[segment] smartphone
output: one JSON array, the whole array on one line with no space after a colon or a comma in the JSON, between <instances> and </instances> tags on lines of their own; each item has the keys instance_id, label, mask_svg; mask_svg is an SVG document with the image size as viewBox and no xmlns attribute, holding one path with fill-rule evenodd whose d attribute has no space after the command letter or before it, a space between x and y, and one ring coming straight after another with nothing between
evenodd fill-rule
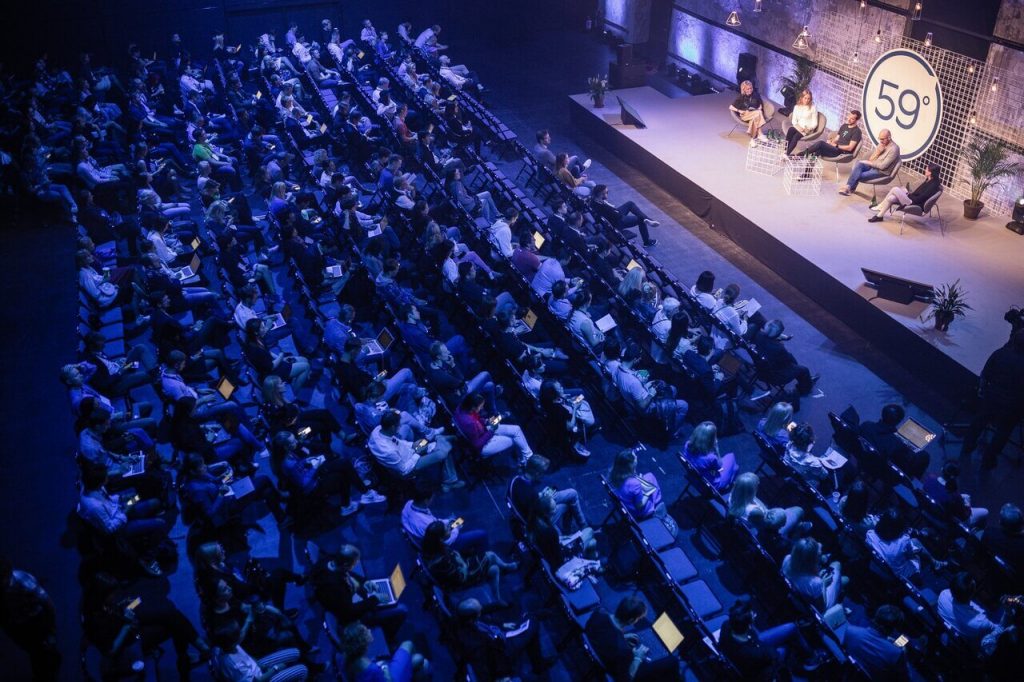
<instances>
[{"instance_id":1,"label":"smartphone","mask_svg":"<svg viewBox=\"0 0 1024 682\"><path fill-rule=\"evenodd\" d=\"M450 525L450 529L456 529L460 527L464 524L464 518L460 517L453 520Z\"/></svg>"},{"instance_id":2,"label":"smartphone","mask_svg":"<svg viewBox=\"0 0 1024 682\"><path fill-rule=\"evenodd\" d=\"M130 507L134 505L136 503L140 501L140 497L137 493L136 495L126 501L126 506Z\"/></svg>"},{"instance_id":3,"label":"smartphone","mask_svg":"<svg viewBox=\"0 0 1024 682\"><path fill-rule=\"evenodd\" d=\"M382 370L375 376L374 381L381 381L387 377L387 370Z\"/></svg>"},{"instance_id":4,"label":"smartphone","mask_svg":"<svg viewBox=\"0 0 1024 682\"><path fill-rule=\"evenodd\" d=\"M906 635L901 634L894 640L894 644L898 647L903 648L908 644L909 640Z\"/></svg>"},{"instance_id":5,"label":"smartphone","mask_svg":"<svg viewBox=\"0 0 1024 682\"><path fill-rule=\"evenodd\" d=\"M428 444L428 440L426 439L420 439L416 444L415 448L420 449L425 448Z\"/></svg>"},{"instance_id":6,"label":"smartphone","mask_svg":"<svg viewBox=\"0 0 1024 682\"><path fill-rule=\"evenodd\" d=\"M496 425L500 423L502 419L501 415L495 415L488 420L491 425Z\"/></svg>"},{"instance_id":7,"label":"smartphone","mask_svg":"<svg viewBox=\"0 0 1024 682\"><path fill-rule=\"evenodd\" d=\"M791 422L787 424L786 429L787 431L791 432L796 428L797 424L796 422L791 421Z\"/></svg>"},{"instance_id":8,"label":"smartphone","mask_svg":"<svg viewBox=\"0 0 1024 682\"><path fill-rule=\"evenodd\" d=\"M573 403L578 405L579 404L584 401L584 394L580 394L576 396L572 399Z\"/></svg>"},{"instance_id":9,"label":"smartphone","mask_svg":"<svg viewBox=\"0 0 1024 682\"><path fill-rule=\"evenodd\" d=\"M311 427L307 426L298 431L297 434L300 438L305 438L310 435L312 431Z\"/></svg>"},{"instance_id":10,"label":"smartphone","mask_svg":"<svg viewBox=\"0 0 1024 682\"><path fill-rule=\"evenodd\" d=\"M126 605L126 610L134 611L141 603L141 598L136 596L130 603Z\"/></svg>"},{"instance_id":11,"label":"smartphone","mask_svg":"<svg viewBox=\"0 0 1024 682\"><path fill-rule=\"evenodd\" d=\"M234 196L230 197L227 201L230 205L230 203L234 203L232 202L237 198Z\"/></svg>"},{"instance_id":12,"label":"smartphone","mask_svg":"<svg viewBox=\"0 0 1024 682\"><path fill-rule=\"evenodd\" d=\"M262 97L262 95L261 91L257 90L255 94L255 99L258 100Z\"/></svg>"}]
</instances>

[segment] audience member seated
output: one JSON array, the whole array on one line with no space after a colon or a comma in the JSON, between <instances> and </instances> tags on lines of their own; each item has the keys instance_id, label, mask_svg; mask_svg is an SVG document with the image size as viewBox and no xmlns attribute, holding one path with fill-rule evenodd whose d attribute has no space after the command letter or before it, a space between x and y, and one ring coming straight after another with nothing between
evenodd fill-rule
<instances>
[{"instance_id":1,"label":"audience member seated","mask_svg":"<svg viewBox=\"0 0 1024 682\"><path fill-rule=\"evenodd\" d=\"M706 480L719 492L724 492L730 488L737 475L738 471L735 455L731 452L721 456L718 451L717 429L713 422L705 421L696 427L685 444L683 450L683 455Z\"/></svg>"},{"instance_id":2,"label":"audience member seated","mask_svg":"<svg viewBox=\"0 0 1024 682\"><path fill-rule=\"evenodd\" d=\"M976 651L980 650L983 639L999 627L996 623L991 620L983 608L973 601L977 588L977 581L969 572L961 571L954 576L948 587L939 594L937 604L938 613L948 626L964 638Z\"/></svg>"},{"instance_id":3,"label":"audience member seated","mask_svg":"<svg viewBox=\"0 0 1024 682\"><path fill-rule=\"evenodd\" d=\"M939 473L927 474L923 480L923 487L925 492L954 519L971 527L978 527L984 525L989 514L988 508L972 507L969 494L959 492L959 482L960 468L957 463L952 461L944 463Z\"/></svg>"},{"instance_id":4,"label":"audience member seated","mask_svg":"<svg viewBox=\"0 0 1024 682\"><path fill-rule=\"evenodd\" d=\"M758 510L766 516L770 510L757 496L759 481L758 476L750 471L738 476L728 498L729 507L728 511L729 515L747 521L754 510ZM784 514L785 520L782 527L777 530L784 535L794 535L807 532L811 529L809 522L801 522L804 512L801 507L790 507L785 509L776 508Z\"/></svg>"},{"instance_id":5,"label":"audience member seated","mask_svg":"<svg viewBox=\"0 0 1024 682\"><path fill-rule=\"evenodd\" d=\"M987 527L982 537L982 542L1005 561L1018 575L1024 573L1024 517L1019 506L1012 503L1006 503L1000 508L999 525Z\"/></svg>"},{"instance_id":6,"label":"audience member seated","mask_svg":"<svg viewBox=\"0 0 1024 682\"><path fill-rule=\"evenodd\" d=\"M476 529L463 529L462 525L464 521L462 518L437 518L429 508L434 498L434 487L426 484L420 484L411 498L404 506L401 513L401 523L407 537L419 549L428 526L435 521L440 520L449 526L450 532L447 542L453 549L471 555L481 554L489 548L488 531Z\"/></svg>"},{"instance_id":7,"label":"audience member seated","mask_svg":"<svg viewBox=\"0 0 1024 682\"><path fill-rule=\"evenodd\" d=\"M400 412L392 410L382 415L380 423L369 436L368 448L380 465L403 478L432 466L439 465L443 473L442 488L445 492L465 486L465 482L459 479L456 472L454 460L450 457L451 447L450 437L439 436L434 439L424 438L414 442L400 438L398 431L401 421Z\"/></svg>"},{"instance_id":8,"label":"audience member seated","mask_svg":"<svg viewBox=\"0 0 1024 682\"><path fill-rule=\"evenodd\" d=\"M783 400L774 404L768 412L767 416L758 421L757 432L766 438L772 445L782 448L788 446L790 440L791 424L793 429L797 425L792 421L793 413L793 406Z\"/></svg>"},{"instance_id":9,"label":"audience member seated","mask_svg":"<svg viewBox=\"0 0 1024 682\"><path fill-rule=\"evenodd\" d=\"M881 514L875 527L867 531L866 536L868 543L890 567L897 576L909 580L918 585L922 584L921 571L921 557L925 557L934 571L940 569L946 563L936 561L918 539L912 537L906 521L897 509L891 508Z\"/></svg>"},{"instance_id":10,"label":"audience member seated","mask_svg":"<svg viewBox=\"0 0 1024 682\"><path fill-rule=\"evenodd\" d=\"M366 578L353 570L360 559L360 550L351 544L343 544L336 553L321 552L321 556L309 573L308 579L313 588L316 601L336 617L341 627L358 621L367 627L382 627L388 639L392 641L408 616L408 608L400 603L385 605L374 595L369 595L364 586Z\"/></svg>"},{"instance_id":11,"label":"audience member seated","mask_svg":"<svg viewBox=\"0 0 1024 682\"><path fill-rule=\"evenodd\" d=\"M637 458L633 450L622 450L617 454L608 479L613 491L622 501L626 509L638 521L653 517L661 519L674 536L678 531L678 526L672 516L668 514L667 508L662 498L661 488L654 474L650 472L641 475L637 473Z\"/></svg>"},{"instance_id":12,"label":"audience member seated","mask_svg":"<svg viewBox=\"0 0 1024 682\"><path fill-rule=\"evenodd\" d=\"M518 564L513 561L504 561L493 551L485 551L480 554L466 556L451 547L447 542L451 532L449 525L439 520L431 523L426 530L420 547L422 563L432 579L445 591L454 591L481 582L486 582L496 603L504 605L501 593L500 579L502 572L518 571Z\"/></svg>"},{"instance_id":13,"label":"audience member seated","mask_svg":"<svg viewBox=\"0 0 1024 682\"><path fill-rule=\"evenodd\" d=\"M421 655L415 652L413 642L403 641L386 661L372 660L366 655L373 641L372 631L361 623L350 623L342 632L340 638L340 650L344 657L344 677L351 682L376 682L380 680L387 680L391 682L410 682L429 670L429 662Z\"/></svg>"},{"instance_id":14,"label":"audience member seated","mask_svg":"<svg viewBox=\"0 0 1024 682\"><path fill-rule=\"evenodd\" d=\"M893 605L883 604L875 611L870 623L862 626L851 623L847 624L843 641L844 648L871 675L872 679L905 680L913 679L905 647L899 646L893 642L902 635L904 618L900 609Z\"/></svg>"},{"instance_id":15,"label":"audience member seated","mask_svg":"<svg viewBox=\"0 0 1024 682\"><path fill-rule=\"evenodd\" d=\"M484 397L478 393L471 393L465 397L453 415L456 426L469 443L481 457L487 458L515 448L518 464L523 467L534 454L522 430L518 425L503 423L503 416L499 414L485 416L482 412L485 402Z\"/></svg>"},{"instance_id":16,"label":"audience member seated","mask_svg":"<svg viewBox=\"0 0 1024 682\"><path fill-rule=\"evenodd\" d=\"M617 206L611 203L608 196L609 192L607 185L599 184L592 189L591 198L591 205L596 214L609 223L613 229L619 230L628 235L632 234L629 230L634 227L638 229L644 246L649 248L655 246L658 240L650 237L649 228L658 226L660 223L656 220L650 218L631 200Z\"/></svg>"},{"instance_id":17,"label":"audience member seated","mask_svg":"<svg viewBox=\"0 0 1024 682\"><path fill-rule=\"evenodd\" d=\"M649 660L650 651L634 633L627 634L625 630L636 625L647 616L647 604L636 596L627 596L620 601L613 615L601 607L593 612L587 622L584 631L599 659L612 679L618 682L658 682L682 679L678 658L673 654Z\"/></svg>"},{"instance_id":18,"label":"audience member seated","mask_svg":"<svg viewBox=\"0 0 1024 682\"><path fill-rule=\"evenodd\" d=\"M924 450L914 451L895 433L905 417L905 411L900 405L890 404L883 407L879 422L864 422L860 425L859 432L878 452L886 461L894 464L910 477L920 479L928 469L930 457Z\"/></svg>"},{"instance_id":19,"label":"audience member seated","mask_svg":"<svg viewBox=\"0 0 1024 682\"><path fill-rule=\"evenodd\" d=\"M786 556L781 567L783 573L793 585L794 589L822 613L839 602L842 587L848 580L842 575L840 562L836 561L827 562L827 570L822 570L823 560L820 544L812 538L803 538L795 543L790 554Z\"/></svg>"}]
</instances>

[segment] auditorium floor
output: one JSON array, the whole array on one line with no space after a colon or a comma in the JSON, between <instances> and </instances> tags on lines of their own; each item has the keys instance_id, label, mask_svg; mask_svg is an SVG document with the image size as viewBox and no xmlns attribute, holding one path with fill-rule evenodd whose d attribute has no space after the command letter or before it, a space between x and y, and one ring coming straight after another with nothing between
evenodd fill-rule
<instances>
[{"instance_id":1,"label":"auditorium floor","mask_svg":"<svg viewBox=\"0 0 1024 682\"><path fill-rule=\"evenodd\" d=\"M566 93L583 91L587 76L606 73L611 51L589 34L549 30L519 35L512 46L499 41L478 41L459 18L409 16L418 25L435 18L444 26L455 59L476 69L489 90L487 104L531 148L533 130L550 127L555 147L594 158L590 178L610 186L613 200L633 199L663 223L656 229L658 258L684 281L693 281L700 270L713 269L720 283L739 282L745 296L755 296L771 314L785 320L795 355L822 375L819 397L806 400L799 417L813 425L823 446L830 432L826 413L852 404L871 419L884 402L908 400L908 410L932 425L951 412L947 399L929 394L879 352L706 225L620 159L604 154L596 143L574 133L569 127ZM0 468L1 551L38 577L57 602L66 680L79 679L79 647L77 555L62 542L75 501L72 425L64 390L57 379L58 366L75 358L75 280L73 272L73 232L65 228L39 226L29 216L0 232L0 251L6 258L0 277L6 305L2 306L0 356L5 383L0 398L0 441L7 445ZM351 539L363 546L367 571L375 576L389 570L397 557L410 566L412 555L392 520L375 512L315 540L323 548ZM434 509L440 515L450 511L466 518L467 526L488 528L503 555L511 550L505 515L505 485L496 483L440 497ZM629 445L610 432L591 444L595 454L587 465L563 468L553 476L554 482L577 487L592 524L604 518L607 506L599 480L618 448ZM966 466L963 487L974 494L974 502L996 510L1003 501L1020 498L1022 471L1004 458L990 480L976 480L976 466ZM649 450L641 455L641 469L656 471L669 499L674 499L683 479L674 452ZM302 566L302 546L272 529L266 535L252 538L254 551ZM725 563L706 553L707 565L699 566L717 597L728 607L739 587ZM420 610L419 594L412 593L407 634L433 654L437 652L435 620ZM185 558L169 583L178 604L195 620L197 606ZM756 446L748 433L722 440L722 452L736 451L742 471L755 466ZM5 679L24 679L23 656L12 656L8 640L0 637L0 660L13 662L5 670ZM937 443L932 450L932 466L958 454L958 443L944 451ZM451 678L451 662L436 654L437 680ZM354 30L361 15L346 4L345 29ZM372 7L367 17L399 11L378 3L353 3ZM552 673L551 680L572 680L572 672L559 666ZM393 26L397 21L377 19L378 26ZM205 670L198 670L193 679L206 679ZM173 680L173 662L164 666ZM366 541L371 532L380 542Z\"/></svg>"}]
</instances>

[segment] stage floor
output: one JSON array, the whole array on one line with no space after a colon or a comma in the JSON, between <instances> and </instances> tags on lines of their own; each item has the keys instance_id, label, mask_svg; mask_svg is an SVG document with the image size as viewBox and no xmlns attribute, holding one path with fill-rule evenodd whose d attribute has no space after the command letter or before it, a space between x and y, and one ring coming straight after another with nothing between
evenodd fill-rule
<instances>
[{"instance_id":1,"label":"stage floor","mask_svg":"<svg viewBox=\"0 0 1024 682\"><path fill-rule=\"evenodd\" d=\"M735 96L729 93L672 99L649 87L610 91L605 109L593 109L587 94L572 95L574 121L588 113L739 214L866 301L877 294L865 284L860 268L864 267L936 286L959 279L968 292L968 302L973 308L965 318L957 319L947 333L935 331L931 322L920 321L928 306L916 302L906 306L877 299L870 304L974 374L979 374L989 353L1006 342L1010 327L1002 318L1011 305L1024 305L1024 238L1005 229L1006 218L987 217L973 222L962 218L962 202L945 194L939 202L946 235L941 237L937 220L908 218L901 236L898 219L868 224L871 187L865 184L851 197L838 196L834 164L825 163L820 196L798 197L785 194L782 170L772 177L744 171L748 140L744 129L729 135L733 125L726 108ZM645 130L621 125L615 95L629 103L647 124ZM806 288L809 279L779 270L782 277ZM751 253L777 269L778 263L745 246ZM846 179L851 165L840 166L840 180ZM879 186L879 198L888 190Z\"/></svg>"}]
</instances>

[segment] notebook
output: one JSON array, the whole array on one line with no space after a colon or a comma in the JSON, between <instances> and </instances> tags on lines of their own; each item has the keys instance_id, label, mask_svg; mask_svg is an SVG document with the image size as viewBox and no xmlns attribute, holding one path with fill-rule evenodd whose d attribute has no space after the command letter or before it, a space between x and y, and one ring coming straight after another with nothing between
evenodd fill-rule
<instances>
[{"instance_id":1,"label":"notebook","mask_svg":"<svg viewBox=\"0 0 1024 682\"><path fill-rule=\"evenodd\" d=\"M598 328L602 333L606 333L615 328L618 325L609 313L603 317L597 320L595 323Z\"/></svg>"},{"instance_id":2,"label":"notebook","mask_svg":"<svg viewBox=\"0 0 1024 682\"><path fill-rule=\"evenodd\" d=\"M929 445L936 435L914 419L908 417L897 429L897 435L910 447L916 452L920 451Z\"/></svg>"},{"instance_id":3,"label":"notebook","mask_svg":"<svg viewBox=\"0 0 1024 682\"><path fill-rule=\"evenodd\" d=\"M127 471L122 474L122 477L130 477L139 475L145 472L145 457L143 452L139 451L129 455L131 462Z\"/></svg>"},{"instance_id":4,"label":"notebook","mask_svg":"<svg viewBox=\"0 0 1024 682\"><path fill-rule=\"evenodd\" d=\"M198 273L200 265L200 259L197 253L194 253L192 258L190 264L176 271L175 274L179 281L184 281L194 276Z\"/></svg>"},{"instance_id":5,"label":"notebook","mask_svg":"<svg viewBox=\"0 0 1024 682\"><path fill-rule=\"evenodd\" d=\"M328 266L325 270L326 276L332 278L336 278L341 277L344 273L341 265L337 265Z\"/></svg>"},{"instance_id":6,"label":"notebook","mask_svg":"<svg viewBox=\"0 0 1024 682\"><path fill-rule=\"evenodd\" d=\"M518 335L528 333L533 330L537 320L537 315L531 310L529 308L521 319L516 319L512 331Z\"/></svg>"},{"instance_id":7,"label":"notebook","mask_svg":"<svg viewBox=\"0 0 1024 682\"><path fill-rule=\"evenodd\" d=\"M251 477L247 476L246 477L232 481L227 485L231 493L236 499L240 499L251 493L255 490Z\"/></svg>"},{"instance_id":8,"label":"notebook","mask_svg":"<svg viewBox=\"0 0 1024 682\"><path fill-rule=\"evenodd\" d=\"M390 347L394 340L394 338L387 328L383 328L376 338L366 341L363 346L363 353L369 356L374 356L383 354Z\"/></svg>"},{"instance_id":9,"label":"notebook","mask_svg":"<svg viewBox=\"0 0 1024 682\"><path fill-rule=\"evenodd\" d=\"M533 234L533 242L536 249L540 250L543 245L546 241L544 236L539 232L535 231Z\"/></svg>"},{"instance_id":10,"label":"notebook","mask_svg":"<svg viewBox=\"0 0 1024 682\"><path fill-rule=\"evenodd\" d=\"M193 250L198 250L201 244L201 240L197 237L194 237L190 245ZM233 197L229 198L229 203L235 198Z\"/></svg>"},{"instance_id":11,"label":"notebook","mask_svg":"<svg viewBox=\"0 0 1024 682\"><path fill-rule=\"evenodd\" d=\"M836 470L844 466L849 459L831 447L830 446L821 459L822 463L827 469Z\"/></svg>"},{"instance_id":12,"label":"notebook","mask_svg":"<svg viewBox=\"0 0 1024 682\"><path fill-rule=\"evenodd\" d=\"M222 377L215 388L222 396L226 400L230 400L236 388L232 382L225 377Z\"/></svg>"},{"instance_id":13,"label":"notebook","mask_svg":"<svg viewBox=\"0 0 1024 682\"><path fill-rule=\"evenodd\" d=\"M406 582L400 564L396 564L389 578L369 580L365 582L363 586L369 596L373 596L377 597L381 605L385 606L393 604L397 602L405 588Z\"/></svg>"},{"instance_id":14,"label":"notebook","mask_svg":"<svg viewBox=\"0 0 1024 682\"><path fill-rule=\"evenodd\" d=\"M290 305L285 304L280 313L269 314L263 317L267 322L271 323L271 331L278 329L286 325L291 315Z\"/></svg>"},{"instance_id":15,"label":"notebook","mask_svg":"<svg viewBox=\"0 0 1024 682\"><path fill-rule=\"evenodd\" d=\"M748 318L756 313L763 306L754 298L750 298L749 300L740 302L734 306L735 309L744 313Z\"/></svg>"},{"instance_id":16,"label":"notebook","mask_svg":"<svg viewBox=\"0 0 1024 682\"><path fill-rule=\"evenodd\" d=\"M631 259L627 265L627 272L630 271L635 268L640 267L640 264L633 259Z\"/></svg>"},{"instance_id":17,"label":"notebook","mask_svg":"<svg viewBox=\"0 0 1024 682\"><path fill-rule=\"evenodd\" d=\"M648 648L651 655L656 658L673 653L683 641L684 637L667 613L663 612L656 620L651 629L642 631L637 634L643 644Z\"/></svg>"}]
</instances>

